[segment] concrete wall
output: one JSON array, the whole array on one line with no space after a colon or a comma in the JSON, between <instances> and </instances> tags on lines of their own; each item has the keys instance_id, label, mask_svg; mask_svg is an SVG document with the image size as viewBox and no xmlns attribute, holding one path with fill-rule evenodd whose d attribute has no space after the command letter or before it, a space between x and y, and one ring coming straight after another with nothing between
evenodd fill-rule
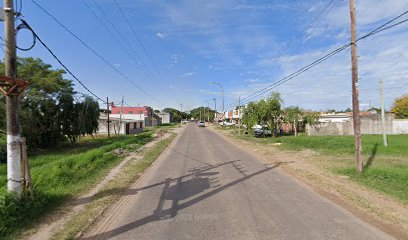
<instances>
[{"instance_id":1,"label":"concrete wall","mask_svg":"<svg viewBox=\"0 0 408 240\"><path fill-rule=\"evenodd\" d=\"M343 122L321 123L311 126L307 125L306 130L308 135L354 135L353 125L353 121L348 122ZM385 130L387 134L408 134L408 120L400 120L386 119L385 126ZM361 121L361 134L382 134L382 127L380 119L370 119L363 118Z\"/></svg>"},{"instance_id":2,"label":"concrete wall","mask_svg":"<svg viewBox=\"0 0 408 240\"><path fill-rule=\"evenodd\" d=\"M393 121L393 133L396 134L408 134L408 119L397 119Z\"/></svg>"}]
</instances>

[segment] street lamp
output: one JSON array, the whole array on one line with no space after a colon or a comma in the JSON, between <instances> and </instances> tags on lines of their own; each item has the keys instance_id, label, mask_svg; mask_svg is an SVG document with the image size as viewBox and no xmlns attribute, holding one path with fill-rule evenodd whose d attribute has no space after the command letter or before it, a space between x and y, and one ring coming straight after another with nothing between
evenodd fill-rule
<instances>
[{"instance_id":1,"label":"street lamp","mask_svg":"<svg viewBox=\"0 0 408 240\"><path fill-rule=\"evenodd\" d=\"M210 84L217 85L221 88L222 92L222 115L223 113L222 117L223 115L222 119L224 122L224 91L222 85L217 82L211 81Z\"/></svg>"}]
</instances>

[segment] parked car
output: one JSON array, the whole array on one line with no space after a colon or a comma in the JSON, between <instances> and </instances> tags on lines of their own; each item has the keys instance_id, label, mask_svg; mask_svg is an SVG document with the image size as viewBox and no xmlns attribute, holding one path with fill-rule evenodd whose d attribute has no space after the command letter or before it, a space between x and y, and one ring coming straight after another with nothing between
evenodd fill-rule
<instances>
[{"instance_id":1,"label":"parked car","mask_svg":"<svg viewBox=\"0 0 408 240\"><path fill-rule=\"evenodd\" d=\"M224 121L223 125L226 126L235 126L235 123Z\"/></svg>"},{"instance_id":2,"label":"parked car","mask_svg":"<svg viewBox=\"0 0 408 240\"><path fill-rule=\"evenodd\" d=\"M272 131L270 130L268 129L270 128L264 127L260 128L255 129L254 133L255 137L263 137L272 136Z\"/></svg>"},{"instance_id":3,"label":"parked car","mask_svg":"<svg viewBox=\"0 0 408 240\"><path fill-rule=\"evenodd\" d=\"M185 124L189 122L187 119L185 119L180 122L184 124Z\"/></svg>"},{"instance_id":4,"label":"parked car","mask_svg":"<svg viewBox=\"0 0 408 240\"><path fill-rule=\"evenodd\" d=\"M200 127L205 127L205 122L201 121L200 121L198 125Z\"/></svg>"}]
</instances>

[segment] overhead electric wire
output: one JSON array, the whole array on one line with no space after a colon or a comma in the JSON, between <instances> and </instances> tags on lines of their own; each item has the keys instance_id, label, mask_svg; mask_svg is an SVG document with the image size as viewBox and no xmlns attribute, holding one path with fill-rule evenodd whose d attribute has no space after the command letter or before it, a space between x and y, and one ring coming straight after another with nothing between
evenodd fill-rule
<instances>
[{"instance_id":1,"label":"overhead electric wire","mask_svg":"<svg viewBox=\"0 0 408 240\"><path fill-rule=\"evenodd\" d=\"M152 65L159 74L160 72L152 58L148 52L142 41L140 39L136 31L130 21L123 8L118 4L117 0L113 0L115 4L121 13L127 24L135 36L136 39L139 44L142 48L144 52L148 58Z\"/></svg>"},{"instance_id":2,"label":"overhead electric wire","mask_svg":"<svg viewBox=\"0 0 408 240\"><path fill-rule=\"evenodd\" d=\"M162 90L165 91L165 89L163 89L161 84L156 81L156 76L149 71L145 70L143 66L143 62L140 57L126 40L124 36L120 32L106 14L100 6L94 1L95 4L104 17L112 27L118 34L127 44L128 48L132 48L132 51L128 51L126 46L124 46L122 41L117 38L116 36L109 28L105 23L96 13L86 1L87 0L81 0L83 3L91 12L99 22L111 36L119 45L124 52L136 63L141 70L146 76L148 78L158 87Z\"/></svg>"},{"instance_id":3,"label":"overhead electric wire","mask_svg":"<svg viewBox=\"0 0 408 240\"><path fill-rule=\"evenodd\" d=\"M30 0L39 8L52 19L61 27L80 42L83 45L95 55L99 58L113 70L120 75L140 91L146 95L147 96L154 100L158 103L163 106L165 106L163 103L154 97L142 88L139 86L126 75L118 69L104 57L91 47L74 33L63 24L54 16L34 0Z\"/></svg>"},{"instance_id":4,"label":"overhead electric wire","mask_svg":"<svg viewBox=\"0 0 408 240\"><path fill-rule=\"evenodd\" d=\"M242 99L241 98L241 103L245 103L249 100L261 95L277 87L303 73L326 60L339 53L346 49L354 43L348 43L334 50L322 57L291 74L273 83L266 87L261 89L250 95ZM357 42L376 34L399 25L408 21L408 19L403 20L394 24L387 26L389 24L407 14L408 14L408 10L403 13L381 25L370 32L359 38L355 41ZM236 103L235 102L226 106L230 106Z\"/></svg>"},{"instance_id":5,"label":"overhead electric wire","mask_svg":"<svg viewBox=\"0 0 408 240\"><path fill-rule=\"evenodd\" d=\"M87 87L71 70L59 59L56 55L48 46L38 35L33 29L25 20L21 19L19 20L28 27L26 28L28 29L32 32L35 37L47 50L62 67L85 89L93 96L97 99L103 102L105 102L103 99L98 96Z\"/></svg>"},{"instance_id":6,"label":"overhead electric wire","mask_svg":"<svg viewBox=\"0 0 408 240\"><path fill-rule=\"evenodd\" d=\"M127 40L125 36L122 33L116 26L108 16L103 9L96 1L97 0L93 0L93 1L95 5L102 14L103 16L115 31L121 38L134 55L137 59L137 61L134 57L133 59L138 65L144 74L153 81L156 76L147 67L143 60L132 46Z\"/></svg>"}]
</instances>

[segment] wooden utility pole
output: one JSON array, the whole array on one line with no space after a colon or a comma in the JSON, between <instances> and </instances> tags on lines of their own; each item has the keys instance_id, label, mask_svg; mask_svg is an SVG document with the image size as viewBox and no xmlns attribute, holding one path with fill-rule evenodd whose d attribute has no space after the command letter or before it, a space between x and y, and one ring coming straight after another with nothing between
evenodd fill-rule
<instances>
[{"instance_id":1,"label":"wooden utility pole","mask_svg":"<svg viewBox=\"0 0 408 240\"><path fill-rule=\"evenodd\" d=\"M5 95L6 101L7 138L7 187L8 191L13 192L20 195L22 191L22 186L21 181L22 177L21 173L22 169L21 167L20 128L20 120L18 115L19 99L18 94L13 94L19 90L16 88L9 94ZM4 0L5 20L4 45L5 43L5 76L10 77L14 80L17 76L16 51L15 26L15 15L14 11L13 0Z\"/></svg>"},{"instance_id":2,"label":"wooden utility pole","mask_svg":"<svg viewBox=\"0 0 408 240\"><path fill-rule=\"evenodd\" d=\"M361 173L363 169L362 148L361 143L361 133L359 105L359 101L358 78L358 61L357 56L356 33L356 20L355 5L354 0L349 0L350 9L351 29L351 50L352 72L352 94L353 116L353 121L355 144L356 170L359 173Z\"/></svg>"},{"instance_id":3,"label":"wooden utility pole","mask_svg":"<svg viewBox=\"0 0 408 240\"><path fill-rule=\"evenodd\" d=\"M118 133L120 135L121 126L122 122L122 118L123 110L122 112L124 101L124 95L122 95L122 98L120 112L120 116L119 120Z\"/></svg>"},{"instance_id":4,"label":"wooden utility pole","mask_svg":"<svg viewBox=\"0 0 408 240\"><path fill-rule=\"evenodd\" d=\"M238 119L239 131L239 135L241 135L241 116L240 105L241 107L240 102L240 95L239 97L238 104L239 102L238 109Z\"/></svg>"},{"instance_id":5,"label":"wooden utility pole","mask_svg":"<svg viewBox=\"0 0 408 240\"><path fill-rule=\"evenodd\" d=\"M384 96L384 92L383 87L384 89L384 84L382 80L380 82L380 90L381 108L381 121L382 125L383 141L384 146L387 147L388 143L387 142L387 138L385 126L385 112Z\"/></svg>"},{"instance_id":6,"label":"wooden utility pole","mask_svg":"<svg viewBox=\"0 0 408 240\"><path fill-rule=\"evenodd\" d=\"M110 123L109 110L110 112L109 107L109 100L107 96L107 103L106 101L107 105L107 124L108 138L110 138Z\"/></svg>"}]
</instances>

